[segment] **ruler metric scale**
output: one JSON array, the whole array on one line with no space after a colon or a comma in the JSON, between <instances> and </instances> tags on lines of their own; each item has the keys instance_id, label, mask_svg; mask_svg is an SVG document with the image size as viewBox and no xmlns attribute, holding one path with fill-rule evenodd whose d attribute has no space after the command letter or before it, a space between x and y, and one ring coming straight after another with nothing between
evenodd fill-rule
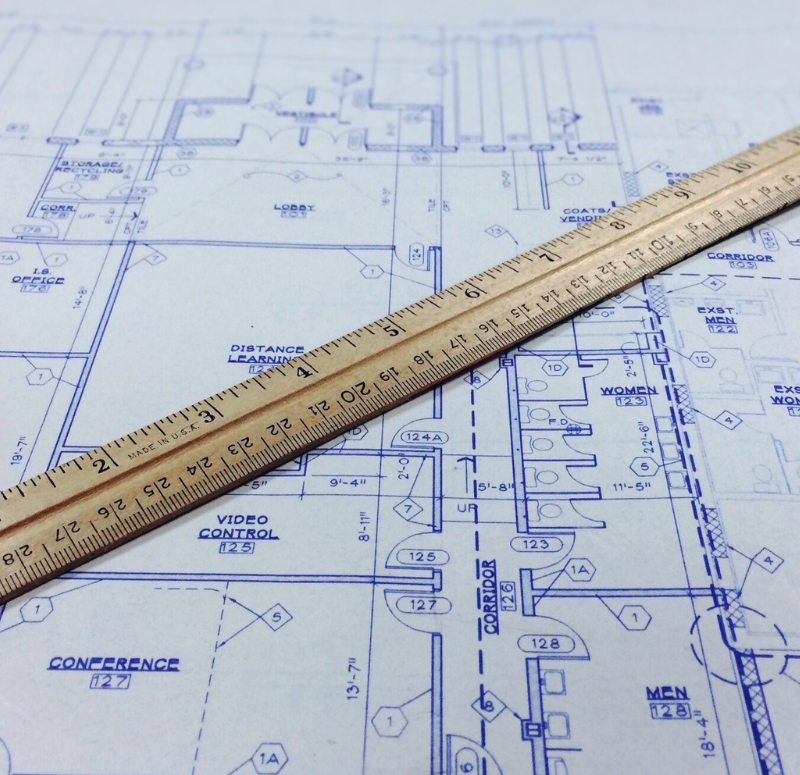
<instances>
[{"instance_id":1,"label":"ruler metric scale","mask_svg":"<svg viewBox=\"0 0 800 775\"><path fill-rule=\"evenodd\" d=\"M6 601L157 526L399 404L686 257L800 200L800 128L796 128L501 264L85 454L0 492L0 602Z\"/></svg>"}]
</instances>

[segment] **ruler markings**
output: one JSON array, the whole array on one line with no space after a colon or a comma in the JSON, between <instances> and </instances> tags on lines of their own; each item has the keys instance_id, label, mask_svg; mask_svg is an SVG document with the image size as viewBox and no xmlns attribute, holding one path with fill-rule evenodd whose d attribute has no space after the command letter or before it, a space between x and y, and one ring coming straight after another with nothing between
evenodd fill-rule
<instances>
[{"instance_id":1,"label":"ruler markings","mask_svg":"<svg viewBox=\"0 0 800 775\"><path fill-rule=\"evenodd\" d=\"M500 353L585 308L622 291L678 261L800 200L800 129L796 129L554 239L268 371L45 472L51 488L35 488L42 475L0 492L0 602L11 598L301 454L472 366ZM117 523L101 524L113 512ZM150 438L147 431L155 429L162 435Z\"/></svg>"}]
</instances>

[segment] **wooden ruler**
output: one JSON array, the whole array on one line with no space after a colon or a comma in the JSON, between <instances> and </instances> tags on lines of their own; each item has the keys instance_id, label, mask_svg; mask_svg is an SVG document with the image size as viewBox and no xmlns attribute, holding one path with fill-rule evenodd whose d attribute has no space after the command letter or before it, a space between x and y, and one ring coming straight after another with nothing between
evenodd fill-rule
<instances>
[{"instance_id":1,"label":"wooden ruler","mask_svg":"<svg viewBox=\"0 0 800 775\"><path fill-rule=\"evenodd\" d=\"M688 256L800 200L800 132L800 127L582 226L573 231L219 393L194 404L0 493L0 602L8 600L151 529L393 407Z\"/></svg>"}]
</instances>

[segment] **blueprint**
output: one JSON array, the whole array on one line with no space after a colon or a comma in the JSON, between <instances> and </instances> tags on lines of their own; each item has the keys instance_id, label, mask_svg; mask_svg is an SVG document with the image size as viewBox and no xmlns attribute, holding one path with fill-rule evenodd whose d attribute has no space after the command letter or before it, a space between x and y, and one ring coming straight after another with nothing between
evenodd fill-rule
<instances>
[{"instance_id":1,"label":"blueprint","mask_svg":"<svg viewBox=\"0 0 800 775\"><path fill-rule=\"evenodd\" d=\"M594 775L619 774L778 775L800 770L800 216L790 210L657 275L492 361L0 609L0 775ZM610 24L492 13L485 23L354 23L326 17L294 21L212 20L145 21L0 14L0 481L4 488L327 341L800 123L797 61L776 69L771 51L795 51L800 19L788 2L785 23L750 29Z\"/></svg>"}]
</instances>

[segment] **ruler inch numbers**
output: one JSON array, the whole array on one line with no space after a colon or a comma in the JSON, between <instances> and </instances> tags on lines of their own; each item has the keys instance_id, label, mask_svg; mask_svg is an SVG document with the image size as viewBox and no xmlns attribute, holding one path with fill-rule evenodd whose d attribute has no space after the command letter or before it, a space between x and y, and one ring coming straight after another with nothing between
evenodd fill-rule
<instances>
[{"instance_id":1,"label":"ruler inch numbers","mask_svg":"<svg viewBox=\"0 0 800 775\"><path fill-rule=\"evenodd\" d=\"M0 492L0 602L7 601L319 445L597 303L800 200L800 131L799 127L610 213L304 354Z\"/></svg>"}]
</instances>

